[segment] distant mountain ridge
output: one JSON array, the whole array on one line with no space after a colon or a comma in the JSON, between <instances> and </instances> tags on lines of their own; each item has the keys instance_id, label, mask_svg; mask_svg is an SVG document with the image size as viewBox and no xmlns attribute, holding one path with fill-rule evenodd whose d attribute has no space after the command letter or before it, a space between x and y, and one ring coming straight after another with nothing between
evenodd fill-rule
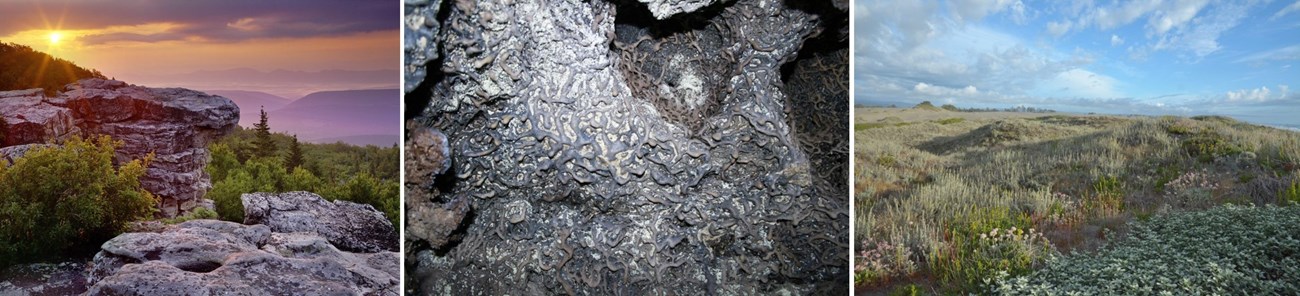
<instances>
[{"instance_id":1,"label":"distant mountain ridge","mask_svg":"<svg viewBox=\"0 0 1300 296\"><path fill-rule=\"evenodd\" d=\"M379 89L399 87L400 72L396 70L332 70L310 71L286 70L279 69L267 71L247 68L236 68L223 70L202 70L184 73L162 73L133 77L131 80L150 85L167 86L181 86L194 89L233 90L260 91L293 100L321 90L332 89Z\"/></svg>"},{"instance_id":2,"label":"distant mountain ridge","mask_svg":"<svg viewBox=\"0 0 1300 296\"><path fill-rule=\"evenodd\" d=\"M240 108L240 116L239 125L248 127L258 122L260 113L259 110L263 108L268 112L280 109L292 102L291 100L278 96L262 92L237 90L211 90L203 92L228 98L235 102Z\"/></svg>"},{"instance_id":3,"label":"distant mountain ridge","mask_svg":"<svg viewBox=\"0 0 1300 296\"><path fill-rule=\"evenodd\" d=\"M330 143L338 141L356 145L372 145L387 146L398 142L400 133L400 92L398 88L386 89L329 91L313 93L272 111L268 111L269 121L272 130L296 135L305 142Z\"/></svg>"}]
</instances>

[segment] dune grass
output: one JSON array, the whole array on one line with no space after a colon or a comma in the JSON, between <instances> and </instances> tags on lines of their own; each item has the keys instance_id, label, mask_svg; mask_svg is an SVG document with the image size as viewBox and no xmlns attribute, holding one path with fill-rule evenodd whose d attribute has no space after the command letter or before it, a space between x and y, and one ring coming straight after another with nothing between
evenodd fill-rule
<instances>
[{"instance_id":1,"label":"dune grass","mask_svg":"<svg viewBox=\"0 0 1300 296\"><path fill-rule=\"evenodd\" d=\"M1256 126L1221 117L1180 118L1176 117L1144 118L1053 116L1023 119L976 119L888 124L855 131L855 200L856 284L862 290L920 289L932 293L988 292L985 280L1003 272L1012 278L1040 268L1052 256L1096 250L1105 242L1105 232L1125 233L1127 222L1171 213L1204 210L1224 203L1269 204L1300 198L1300 149L1300 133ZM994 235L1003 235L1011 229L1011 237L990 243Z\"/></svg>"}]
</instances>

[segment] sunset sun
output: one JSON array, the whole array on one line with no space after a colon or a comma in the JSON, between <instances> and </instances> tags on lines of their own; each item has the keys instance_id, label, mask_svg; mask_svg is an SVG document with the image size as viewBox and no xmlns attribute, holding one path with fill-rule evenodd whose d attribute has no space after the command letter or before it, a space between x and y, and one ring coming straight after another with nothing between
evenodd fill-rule
<instances>
[{"instance_id":1,"label":"sunset sun","mask_svg":"<svg viewBox=\"0 0 1300 296\"><path fill-rule=\"evenodd\" d=\"M61 32L54 31L56 32L53 32L49 33L48 37L50 44L58 44L62 38L63 37Z\"/></svg>"}]
</instances>

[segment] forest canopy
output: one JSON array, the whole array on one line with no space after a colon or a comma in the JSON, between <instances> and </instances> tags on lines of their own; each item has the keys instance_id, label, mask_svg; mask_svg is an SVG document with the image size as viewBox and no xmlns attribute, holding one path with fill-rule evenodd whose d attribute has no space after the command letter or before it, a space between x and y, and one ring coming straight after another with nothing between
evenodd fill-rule
<instances>
[{"instance_id":1,"label":"forest canopy","mask_svg":"<svg viewBox=\"0 0 1300 296\"><path fill-rule=\"evenodd\" d=\"M214 185L207 198L213 199L221 219L243 223L243 209L240 197L243 193L306 191L316 193L330 200L343 200L370 205L379 210L396 226L399 220L400 188L398 176L399 172L400 156L398 147L355 146L341 143L325 144L302 143L294 136L270 132L268 127L261 123L250 129L239 127L231 134L211 145L212 159L207 168Z\"/></svg>"},{"instance_id":2,"label":"forest canopy","mask_svg":"<svg viewBox=\"0 0 1300 296\"><path fill-rule=\"evenodd\" d=\"M83 68L69 61L53 57L24 45L0 42L0 91L19 90L38 88L44 89L46 95L54 95L66 85L87 78L107 78L97 70Z\"/></svg>"}]
</instances>

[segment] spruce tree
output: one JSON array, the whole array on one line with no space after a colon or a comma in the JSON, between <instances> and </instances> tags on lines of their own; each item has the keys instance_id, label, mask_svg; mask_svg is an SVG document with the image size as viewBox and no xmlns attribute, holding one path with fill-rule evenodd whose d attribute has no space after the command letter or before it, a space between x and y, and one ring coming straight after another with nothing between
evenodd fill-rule
<instances>
[{"instance_id":1,"label":"spruce tree","mask_svg":"<svg viewBox=\"0 0 1300 296\"><path fill-rule=\"evenodd\" d=\"M262 157L270 157L276 154L278 149L270 133L268 121L268 116L264 109L260 109L260 119L259 123L255 124L255 133L256 137L254 141L257 156Z\"/></svg>"},{"instance_id":2,"label":"spruce tree","mask_svg":"<svg viewBox=\"0 0 1300 296\"><path fill-rule=\"evenodd\" d=\"M303 156L299 141L296 135L294 135L290 144L289 149L289 154L286 161L286 167L288 171L292 171L296 168L300 167L304 162Z\"/></svg>"}]
</instances>

